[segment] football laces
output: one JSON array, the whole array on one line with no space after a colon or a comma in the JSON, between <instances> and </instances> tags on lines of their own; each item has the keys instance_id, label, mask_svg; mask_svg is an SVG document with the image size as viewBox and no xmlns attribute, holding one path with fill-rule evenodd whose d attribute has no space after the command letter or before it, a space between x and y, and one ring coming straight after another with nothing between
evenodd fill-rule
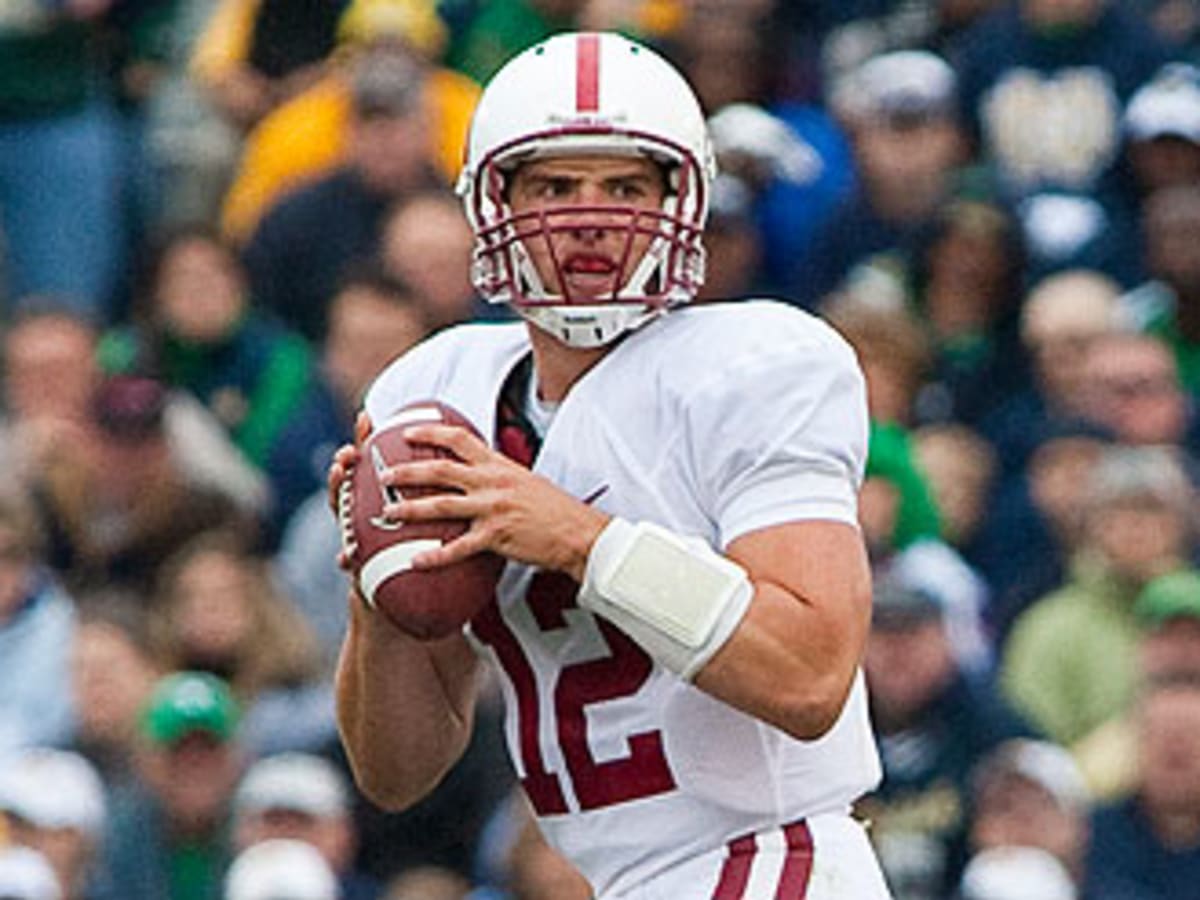
<instances>
[{"instance_id":1,"label":"football laces","mask_svg":"<svg viewBox=\"0 0 1200 900\"><path fill-rule=\"evenodd\" d=\"M340 484L338 490L338 518L341 544L343 552L348 558L352 558L357 554L358 544L353 525L353 491L351 478L347 477Z\"/></svg>"}]
</instances>

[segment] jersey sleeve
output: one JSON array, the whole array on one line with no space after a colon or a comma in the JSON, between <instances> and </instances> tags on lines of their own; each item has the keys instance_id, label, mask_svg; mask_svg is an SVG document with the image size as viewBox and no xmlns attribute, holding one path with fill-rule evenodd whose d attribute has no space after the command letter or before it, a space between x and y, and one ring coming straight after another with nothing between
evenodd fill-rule
<instances>
[{"instance_id":1,"label":"jersey sleeve","mask_svg":"<svg viewBox=\"0 0 1200 900\"><path fill-rule=\"evenodd\" d=\"M687 416L691 436L690 449L699 492L716 525L722 547L747 532L790 521L824 519L857 525L857 494L862 481L869 441L864 379L851 349L830 330L815 340L762 348L728 364L695 397Z\"/></svg>"},{"instance_id":2,"label":"jersey sleeve","mask_svg":"<svg viewBox=\"0 0 1200 900\"><path fill-rule=\"evenodd\" d=\"M409 349L390 363L376 378L365 393L363 407L374 427L388 420L407 404L419 400L442 399L442 388L446 379L447 360L453 358L460 336L460 330L451 329L433 335Z\"/></svg>"}]
</instances>

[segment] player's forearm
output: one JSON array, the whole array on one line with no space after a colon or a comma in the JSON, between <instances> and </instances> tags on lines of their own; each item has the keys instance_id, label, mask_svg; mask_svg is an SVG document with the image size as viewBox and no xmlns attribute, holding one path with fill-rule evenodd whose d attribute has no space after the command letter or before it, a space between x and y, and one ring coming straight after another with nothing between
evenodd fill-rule
<instances>
[{"instance_id":1,"label":"player's forearm","mask_svg":"<svg viewBox=\"0 0 1200 900\"><path fill-rule=\"evenodd\" d=\"M389 624L376 618L355 598L348 630L339 660L337 679L337 714L339 729L358 785L371 800L383 808L395 810L410 806L431 791L463 753L471 735L477 664L463 638L458 637L435 643L423 643L407 636Z\"/></svg>"},{"instance_id":2,"label":"player's forearm","mask_svg":"<svg viewBox=\"0 0 1200 900\"><path fill-rule=\"evenodd\" d=\"M760 529L735 540L724 555L698 541L686 539L654 524L612 519L592 545L579 598L579 604L617 624L663 666L738 709L803 739L818 738L836 723L851 686L864 647L870 614L870 575L859 531L851 525L830 521L799 521Z\"/></svg>"}]
</instances>

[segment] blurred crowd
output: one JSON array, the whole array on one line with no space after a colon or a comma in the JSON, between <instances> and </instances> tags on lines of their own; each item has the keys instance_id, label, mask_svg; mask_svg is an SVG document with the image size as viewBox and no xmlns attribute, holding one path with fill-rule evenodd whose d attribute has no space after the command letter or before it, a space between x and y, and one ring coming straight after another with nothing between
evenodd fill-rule
<instances>
[{"instance_id":1,"label":"blurred crowd","mask_svg":"<svg viewBox=\"0 0 1200 900\"><path fill-rule=\"evenodd\" d=\"M324 498L324 470L374 375L424 336L454 323L507 317L475 296L469 278L472 237L452 188L478 87L513 53L563 28L619 29L657 46L687 74L704 103L722 170L712 193L706 301L771 295L827 317L856 348L867 377L873 440L860 512L876 575L875 612L865 664L886 778L861 806L897 900L1194 900L1200 892L1200 129L1200 9L1194 0L54 0L0 2L0 461L0 849L0 896L22 900L575 900L587 887L538 837L508 772L495 685L465 760L427 801L402 815L376 810L355 791L334 732L332 671L347 610L336 528Z\"/></svg>"}]
</instances>

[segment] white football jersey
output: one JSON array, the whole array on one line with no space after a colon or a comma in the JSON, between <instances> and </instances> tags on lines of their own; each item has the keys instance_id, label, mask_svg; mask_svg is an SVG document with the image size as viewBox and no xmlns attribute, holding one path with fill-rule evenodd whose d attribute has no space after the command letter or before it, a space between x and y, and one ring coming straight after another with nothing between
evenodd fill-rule
<instances>
[{"instance_id":1,"label":"white football jersey","mask_svg":"<svg viewBox=\"0 0 1200 900\"><path fill-rule=\"evenodd\" d=\"M600 894L618 895L746 833L824 813L842 813L881 776L860 673L837 725L818 741L803 742L706 695L661 667L618 628L575 605L576 584L565 576L509 562L500 584L498 602L473 621L469 635L481 654L501 668L507 705L507 738L511 756L548 839L580 868ZM773 301L689 306L661 317L623 340L572 387L550 424L534 470L583 501L632 521L647 520L723 549L746 532L794 520L827 519L856 524L856 498L866 460L867 420L863 379L852 350L833 330L813 316ZM406 354L382 374L365 399L367 413L378 424L410 402L436 399L457 408L486 435L495 436L497 399L508 374L530 349L524 323L465 325L441 333Z\"/></svg>"}]
</instances>

